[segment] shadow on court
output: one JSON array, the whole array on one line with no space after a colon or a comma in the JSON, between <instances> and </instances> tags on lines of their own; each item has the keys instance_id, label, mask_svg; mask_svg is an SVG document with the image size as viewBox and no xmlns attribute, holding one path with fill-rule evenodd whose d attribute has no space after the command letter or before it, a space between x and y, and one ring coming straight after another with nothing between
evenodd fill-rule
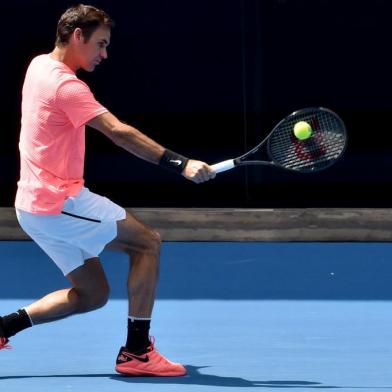
<instances>
[{"instance_id":1,"label":"shadow on court","mask_svg":"<svg viewBox=\"0 0 392 392\"><path fill-rule=\"evenodd\" d=\"M36 375L6 376L0 376L0 381L5 380L31 379L64 378L88 378L95 379L106 378L115 381L119 381L131 384L146 384L167 385L165 384L184 385L209 386L214 387L263 388L298 388L321 389L341 389L345 388L354 389L372 389L376 390L381 389L391 389L392 387L388 386L365 387L357 386L328 386L318 382L295 380L263 380L253 381L238 377L229 377L206 374L202 374L198 371L209 366L203 366L199 367L191 365L185 365L188 371L188 375L184 377L128 377L112 373L92 374L68 374ZM95 382L99 382L97 379Z\"/></svg>"},{"instance_id":2,"label":"shadow on court","mask_svg":"<svg viewBox=\"0 0 392 392\"><path fill-rule=\"evenodd\" d=\"M292 380L265 380L253 381L238 377L229 377L206 374L202 374L198 371L209 366L200 367L189 365L185 365L188 371L188 375L184 377L128 377L111 373L105 374L64 374L42 375L0 376L0 381L5 380L31 379L64 378L89 378L93 379L108 378L114 381L119 381L131 384L159 384L163 385L167 384L186 385L208 386L221 387L229 387L250 388L254 387L261 388L300 388L323 389L340 389L344 388L357 389L367 389L370 387L351 386L333 386L323 385L319 382ZM373 389L389 389L392 387L382 386L371 387Z\"/></svg>"},{"instance_id":3,"label":"shadow on court","mask_svg":"<svg viewBox=\"0 0 392 392\"><path fill-rule=\"evenodd\" d=\"M249 387L319 387L320 383L316 382L302 381L253 381L238 377L227 377L208 374L202 374L198 371L209 366L199 367L190 365L186 365L188 375L184 377L181 377L170 380L170 378L133 378L121 376L113 376L112 379L129 383L140 383L163 384L193 385L223 387L240 387L242 388Z\"/></svg>"}]
</instances>

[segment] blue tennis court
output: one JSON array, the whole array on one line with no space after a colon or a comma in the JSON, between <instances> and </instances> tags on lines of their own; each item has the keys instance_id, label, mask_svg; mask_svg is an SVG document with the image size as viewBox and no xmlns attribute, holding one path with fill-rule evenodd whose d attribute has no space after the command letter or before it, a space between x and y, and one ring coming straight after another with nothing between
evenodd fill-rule
<instances>
[{"instance_id":1,"label":"blue tennis court","mask_svg":"<svg viewBox=\"0 0 392 392\"><path fill-rule=\"evenodd\" d=\"M310 390L314 389L367 390L392 389L392 376L390 365L392 356L391 265L392 245L387 243L359 243L177 242L168 242L163 245L160 283L151 332L156 338L156 348L170 358L185 364L189 374L180 378L129 378L115 374L114 359L125 338L127 306L125 284L128 262L125 256L107 251L101 256L112 288L110 303L100 310L26 330L12 339L13 349L0 352L0 391L79 391L88 388L97 391L122 391L129 388L139 391L197 391L242 390L248 388ZM0 313L10 312L67 283L48 258L34 243L27 241L4 241L0 243L1 261Z\"/></svg>"}]
</instances>

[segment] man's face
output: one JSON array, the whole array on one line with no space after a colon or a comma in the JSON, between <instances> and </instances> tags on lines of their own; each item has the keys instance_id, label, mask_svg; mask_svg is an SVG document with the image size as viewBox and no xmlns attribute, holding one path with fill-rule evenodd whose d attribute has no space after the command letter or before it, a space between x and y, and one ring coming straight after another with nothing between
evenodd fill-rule
<instances>
[{"instance_id":1,"label":"man's face","mask_svg":"<svg viewBox=\"0 0 392 392\"><path fill-rule=\"evenodd\" d=\"M84 37L80 42L80 68L84 69L85 71L92 72L99 63L104 59L108 58L107 51L107 47L110 42L110 37L111 33L109 28L104 27L100 27L94 31L89 40L86 43Z\"/></svg>"}]
</instances>

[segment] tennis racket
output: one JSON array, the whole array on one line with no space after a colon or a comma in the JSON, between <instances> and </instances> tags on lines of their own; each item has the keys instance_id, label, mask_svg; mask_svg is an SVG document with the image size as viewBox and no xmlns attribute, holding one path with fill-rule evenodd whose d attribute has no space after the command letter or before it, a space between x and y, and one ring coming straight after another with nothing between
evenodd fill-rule
<instances>
[{"instance_id":1,"label":"tennis racket","mask_svg":"<svg viewBox=\"0 0 392 392\"><path fill-rule=\"evenodd\" d=\"M345 125L339 116L331 110L320 107L301 109L289 115L278 123L267 137L258 145L243 155L211 165L216 174L238 166L253 165L264 165L277 167L291 171L309 173L326 169L338 161L342 156L345 150L347 142L347 135ZM294 136L294 125L300 121L305 121L311 126L312 130L311 136L303 141Z\"/></svg>"}]
</instances>

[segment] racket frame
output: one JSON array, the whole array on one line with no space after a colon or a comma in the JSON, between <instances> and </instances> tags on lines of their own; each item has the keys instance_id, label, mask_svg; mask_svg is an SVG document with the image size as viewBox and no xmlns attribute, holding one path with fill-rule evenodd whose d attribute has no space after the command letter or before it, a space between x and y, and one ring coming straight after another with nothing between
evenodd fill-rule
<instances>
[{"instance_id":1,"label":"racket frame","mask_svg":"<svg viewBox=\"0 0 392 392\"><path fill-rule=\"evenodd\" d=\"M341 118L336 113L329 109L322 107L310 107L295 111L288 115L276 124L272 131L256 146L244 154L236 158L223 161L212 165L212 167L216 173L226 171L238 166L244 166L259 165L277 167L289 171L299 173L308 173L315 172L326 169L334 164L342 157L347 146L347 133L345 125ZM316 111L321 111L330 113L340 124L340 128L344 138L344 144L339 156L332 160L329 165L324 166L320 169L316 169L312 168L308 170L304 169L300 170L293 169L280 164L280 163L275 160L270 152L269 140L276 130L284 123L288 121L293 117L306 114L308 112L314 112ZM264 160L245 160L260 150L267 143L267 147L266 151L270 161Z\"/></svg>"}]
</instances>

